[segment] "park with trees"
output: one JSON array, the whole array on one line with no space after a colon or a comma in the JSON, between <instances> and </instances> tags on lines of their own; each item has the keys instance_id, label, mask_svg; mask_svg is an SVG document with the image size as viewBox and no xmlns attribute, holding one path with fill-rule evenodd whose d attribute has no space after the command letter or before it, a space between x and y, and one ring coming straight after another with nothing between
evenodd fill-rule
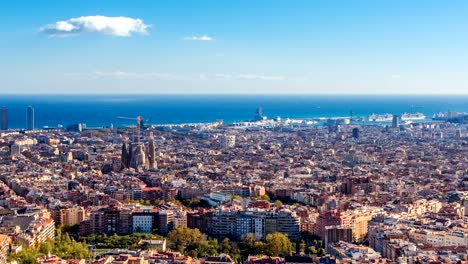
<instances>
[{"instance_id":1,"label":"park with trees","mask_svg":"<svg viewBox=\"0 0 468 264\"><path fill-rule=\"evenodd\" d=\"M276 232L268 234L264 240L256 240L254 234L246 234L238 241L234 241L227 237L217 238L211 238L196 229L180 226L174 229L165 237L154 234L149 234L137 233L126 235L117 235L95 234L84 237L79 237L76 227L62 226L56 229L57 235L55 240L41 243L35 247L23 247L23 250L15 254L9 256L10 260L16 260L20 263L36 263L38 257L42 257L50 254L66 259L76 258L79 259L90 259L92 256L90 249L102 252L109 249L122 249L137 250L142 249L139 241L147 239L166 239L168 248L194 258L217 255L222 253L230 255L236 263L242 263L250 256L263 255L284 257L285 256L297 252L308 254L315 254L320 256L325 254L322 241L318 237L305 233L302 234L302 241L291 242L286 234Z\"/></svg>"}]
</instances>

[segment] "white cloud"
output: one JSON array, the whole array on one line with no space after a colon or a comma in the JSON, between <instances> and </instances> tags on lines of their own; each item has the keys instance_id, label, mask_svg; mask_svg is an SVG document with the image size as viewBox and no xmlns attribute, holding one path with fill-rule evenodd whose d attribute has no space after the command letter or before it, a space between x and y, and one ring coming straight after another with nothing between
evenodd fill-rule
<instances>
[{"instance_id":1,"label":"white cloud","mask_svg":"<svg viewBox=\"0 0 468 264\"><path fill-rule=\"evenodd\" d=\"M132 78L139 77L139 75L135 73L129 72L125 72L118 70L117 71L107 72L97 71L93 74L97 77L105 77L122 78Z\"/></svg>"},{"instance_id":2,"label":"white cloud","mask_svg":"<svg viewBox=\"0 0 468 264\"><path fill-rule=\"evenodd\" d=\"M402 76L398 74L395 74L391 75L391 78L396 79L400 79L401 77Z\"/></svg>"},{"instance_id":3,"label":"white cloud","mask_svg":"<svg viewBox=\"0 0 468 264\"><path fill-rule=\"evenodd\" d=\"M289 79L285 76L249 74L228 74L224 73L216 74L207 74L203 73L197 74L177 74L153 72L127 72L119 70L113 71L97 71L90 73L65 73L64 76L69 77L91 79L140 79L167 80L190 81L205 81L218 80L247 81L283 81Z\"/></svg>"},{"instance_id":4,"label":"white cloud","mask_svg":"<svg viewBox=\"0 0 468 264\"><path fill-rule=\"evenodd\" d=\"M287 78L284 76L265 75L249 74L215 74L214 77L226 79L237 80L255 80L274 81L279 81L284 80Z\"/></svg>"},{"instance_id":5,"label":"white cloud","mask_svg":"<svg viewBox=\"0 0 468 264\"><path fill-rule=\"evenodd\" d=\"M166 73L150 72L129 72L118 70L113 71L97 71L85 73L81 72L81 73L77 72L71 73L64 73L63 76L68 77L79 79L86 79L90 80L105 79L140 80L181 80L190 78L189 76L179 75Z\"/></svg>"},{"instance_id":6,"label":"white cloud","mask_svg":"<svg viewBox=\"0 0 468 264\"><path fill-rule=\"evenodd\" d=\"M204 35L200 36L189 36L184 38L185 40L202 41L210 41L214 40L214 38L210 36Z\"/></svg>"},{"instance_id":7,"label":"white cloud","mask_svg":"<svg viewBox=\"0 0 468 264\"><path fill-rule=\"evenodd\" d=\"M85 79L149 79L170 80L177 80L182 78L182 75L177 75L165 73L150 72L146 73L128 72L123 71L119 70L113 71L96 71L88 73L66 73L62 74L66 77L69 77Z\"/></svg>"},{"instance_id":8,"label":"white cloud","mask_svg":"<svg viewBox=\"0 0 468 264\"><path fill-rule=\"evenodd\" d=\"M91 16L80 16L82 17L73 18L63 21L58 21L52 24L45 25L39 29L39 32L53 36L66 36L84 33L93 33L104 34L122 37L130 36L133 33L147 34L148 25L144 24L142 20L137 18L123 17Z\"/></svg>"}]
</instances>

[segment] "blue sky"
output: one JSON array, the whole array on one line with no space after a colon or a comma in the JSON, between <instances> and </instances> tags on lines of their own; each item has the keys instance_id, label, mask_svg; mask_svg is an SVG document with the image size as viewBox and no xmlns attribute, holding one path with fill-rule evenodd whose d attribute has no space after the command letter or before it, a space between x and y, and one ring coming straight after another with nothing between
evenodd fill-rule
<instances>
[{"instance_id":1,"label":"blue sky","mask_svg":"<svg viewBox=\"0 0 468 264\"><path fill-rule=\"evenodd\" d=\"M93 1L5 0L0 2L0 17L4 20L0 45L0 93L26 94L35 93L229 93L366 94L468 94L468 0L442 1L423 0L419 1L388 0L376 1L247 0L179 1L172 0L146 1L97 0Z\"/></svg>"}]
</instances>

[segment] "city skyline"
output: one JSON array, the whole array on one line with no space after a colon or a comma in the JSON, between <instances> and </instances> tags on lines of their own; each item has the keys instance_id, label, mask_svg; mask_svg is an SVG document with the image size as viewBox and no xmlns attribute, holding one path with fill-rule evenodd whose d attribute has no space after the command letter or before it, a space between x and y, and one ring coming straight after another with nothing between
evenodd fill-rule
<instances>
[{"instance_id":1,"label":"city skyline","mask_svg":"<svg viewBox=\"0 0 468 264\"><path fill-rule=\"evenodd\" d=\"M468 2L460 0L324 1L221 0L213 1L181 0L92 0L56 1L18 0L1 2L0 15L5 21L0 42L0 87L1 118L0 145L0 264L227 264L468 263L468 43Z\"/></svg>"},{"instance_id":2,"label":"city skyline","mask_svg":"<svg viewBox=\"0 0 468 264\"><path fill-rule=\"evenodd\" d=\"M385 2L357 1L353 2L331 1L324 2L294 1L286 3L263 1L238 1L234 3L223 1L214 3L189 1L178 2L142 1L137 4L120 1L41 2L29 1L3 2L0 14L11 24L4 31L0 45L0 94L288 94L468 94L468 81L464 74L468 69L466 47L468 38L464 32L468 23L466 16L468 2L452 0L449 4L436 1L415 2L399 1Z\"/></svg>"},{"instance_id":3,"label":"city skyline","mask_svg":"<svg viewBox=\"0 0 468 264\"><path fill-rule=\"evenodd\" d=\"M25 125L26 130L34 130L35 128L35 111L33 106L30 105L26 107L26 127ZM4 105L4 106L1 107L1 130L6 132L9 128L9 120L8 107ZM15 121L20 121L18 120L14 120L15 123Z\"/></svg>"},{"instance_id":4,"label":"city skyline","mask_svg":"<svg viewBox=\"0 0 468 264\"><path fill-rule=\"evenodd\" d=\"M118 118L142 116L147 120L146 124L210 123L221 118L226 124L245 120L261 120L265 117L272 119L278 118L289 119L314 119L353 116L353 118L368 118L375 115L390 115L391 122L391 114L403 115L407 113L425 115L425 119L429 120L435 116L449 113L467 113L466 96L366 96L356 95L350 96L280 95L249 96L245 95L140 95L36 95L32 96L3 96L0 101L7 109L7 129L26 129L27 110L28 106L34 107L34 127L38 129L45 127L49 129L60 126L66 127L80 123L93 127L107 127L112 124L117 127L125 126L136 123L132 120Z\"/></svg>"}]
</instances>

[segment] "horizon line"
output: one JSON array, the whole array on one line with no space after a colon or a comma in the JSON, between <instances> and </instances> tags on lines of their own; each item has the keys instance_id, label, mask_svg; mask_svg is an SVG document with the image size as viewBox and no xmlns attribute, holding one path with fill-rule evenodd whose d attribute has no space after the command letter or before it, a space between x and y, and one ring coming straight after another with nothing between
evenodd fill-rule
<instances>
[{"instance_id":1,"label":"horizon line","mask_svg":"<svg viewBox=\"0 0 468 264\"><path fill-rule=\"evenodd\" d=\"M376 94L368 93L2 93L0 97L9 96L149 96L147 95L156 96L468 96L468 93L380 93Z\"/></svg>"}]
</instances>

